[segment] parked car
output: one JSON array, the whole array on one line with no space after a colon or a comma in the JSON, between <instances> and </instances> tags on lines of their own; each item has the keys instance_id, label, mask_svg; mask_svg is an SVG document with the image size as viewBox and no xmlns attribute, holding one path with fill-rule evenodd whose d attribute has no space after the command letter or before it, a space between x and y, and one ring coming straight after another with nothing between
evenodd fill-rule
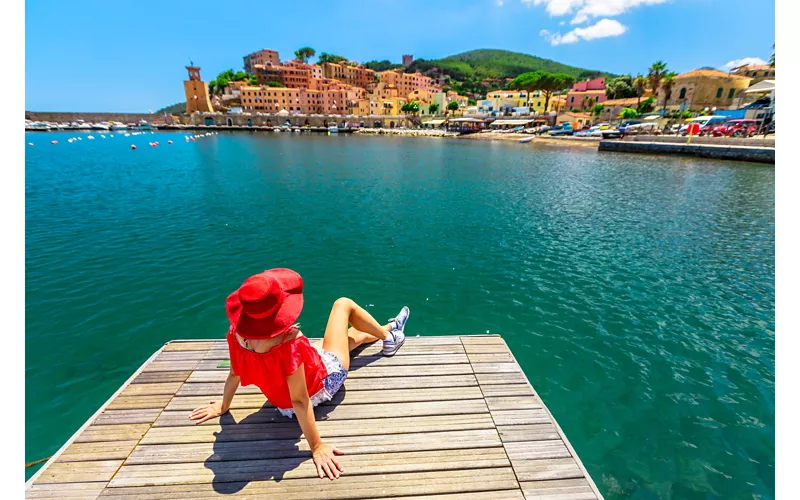
<instances>
[{"instance_id":1,"label":"parked car","mask_svg":"<svg viewBox=\"0 0 800 500\"><path fill-rule=\"evenodd\" d=\"M759 129L759 125L758 121L750 119L733 119L712 128L712 135L716 137L724 136L741 137L750 137L755 136Z\"/></svg>"},{"instance_id":2,"label":"parked car","mask_svg":"<svg viewBox=\"0 0 800 500\"><path fill-rule=\"evenodd\" d=\"M566 122L553 128L547 133L552 136L570 135L574 135L574 130L570 122Z\"/></svg>"},{"instance_id":3,"label":"parked car","mask_svg":"<svg viewBox=\"0 0 800 500\"><path fill-rule=\"evenodd\" d=\"M587 129L582 130L574 134L575 136L588 137L603 137L603 130L608 130L609 124L597 124Z\"/></svg>"},{"instance_id":4,"label":"parked car","mask_svg":"<svg viewBox=\"0 0 800 500\"><path fill-rule=\"evenodd\" d=\"M720 125L727 121L729 117L716 115L714 116L701 116L690 120L681 126L679 130L679 134L684 136L687 135L688 126L693 123L697 123L700 127L700 135L706 135L711 132L714 126ZM712 128L705 128L710 124Z\"/></svg>"}]
</instances>

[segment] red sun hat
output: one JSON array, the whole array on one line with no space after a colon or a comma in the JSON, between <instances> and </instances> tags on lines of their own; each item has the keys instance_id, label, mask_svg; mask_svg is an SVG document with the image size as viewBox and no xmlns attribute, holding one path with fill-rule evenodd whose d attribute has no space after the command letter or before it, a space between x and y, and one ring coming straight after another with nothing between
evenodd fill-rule
<instances>
[{"instance_id":1,"label":"red sun hat","mask_svg":"<svg viewBox=\"0 0 800 500\"><path fill-rule=\"evenodd\" d=\"M274 268L247 278L238 289L228 296L226 303L226 311L231 324L241 337L254 340L272 338L285 332L295 323L303 308L303 281L300 275L291 269L283 268Z\"/></svg>"}]
</instances>

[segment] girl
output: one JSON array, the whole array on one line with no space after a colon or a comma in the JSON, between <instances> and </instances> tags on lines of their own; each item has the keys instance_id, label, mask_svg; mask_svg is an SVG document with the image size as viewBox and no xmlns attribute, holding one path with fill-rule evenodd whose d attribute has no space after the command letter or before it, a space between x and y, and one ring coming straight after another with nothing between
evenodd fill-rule
<instances>
[{"instance_id":1,"label":"girl","mask_svg":"<svg viewBox=\"0 0 800 500\"><path fill-rule=\"evenodd\" d=\"M299 274L289 269L275 268L250 277L227 298L226 309L231 324L227 336L231 366L224 388L223 401L212 401L209 405L195 409L189 418L199 424L228 412L238 386L256 384L275 408L288 417L295 415L311 449L319 477L338 478L343 469L337 457L341 451L324 443L319 435L313 410L319 403L330 400L343 385L350 365L350 351L362 344L382 340L383 355L392 356L405 343L404 327L409 315L409 308L403 307L398 315L382 326L366 311L350 299L340 298L334 302L322 341L312 345L299 329L297 321L303 306L303 281Z\"/></svg>"}]
</instances>

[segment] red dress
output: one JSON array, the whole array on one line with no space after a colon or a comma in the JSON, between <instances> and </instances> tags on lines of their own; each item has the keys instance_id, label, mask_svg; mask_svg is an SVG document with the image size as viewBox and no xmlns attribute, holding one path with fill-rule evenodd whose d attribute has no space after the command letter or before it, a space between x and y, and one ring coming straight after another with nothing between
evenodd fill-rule
<instances>
[{"instance_id":1,"label":"red dress","mask_svg":"<svg viewBox=\"0 0 800 500\"><path fill-rule=\"evenodd\" d=\"M252 352L239 344L234 330L231 326L227 336L232 372L239 377L243 386L256 385L264 394L271 404L286 414L293 408L286 378L293 373L303 364L308 393L313 401L319 398L318 394L323 394L325 390L323 382L327 374L327 370L318 350L311 345L307 337L300 335L291 340L282 342L263 353Z\"/></svg>"}]
</instances>

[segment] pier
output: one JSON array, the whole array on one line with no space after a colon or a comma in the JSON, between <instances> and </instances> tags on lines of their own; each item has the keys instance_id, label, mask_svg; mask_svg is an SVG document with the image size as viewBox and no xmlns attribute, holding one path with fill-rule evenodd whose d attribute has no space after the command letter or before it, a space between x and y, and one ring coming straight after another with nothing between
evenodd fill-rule
<instances>
[{"instance_id":1,"label":"pier","mask_svg":"<svg viewBox=\"0 0 800 500\"><path fill-rule=\"evenodd\" d=\"M362 348L353 359L345 387L330 401L315 409L322 439L343 450L344 474L337 480L319 479L297 421L280 416L255 386L240 387L228 413L197 426L187 418L194 408L220 398L229 368L227 344L224 340L194 340L169 342L152 355L26 484L26 498L111 499L221 498L229 496L255 498L306 499L423 498L428 500L595 499L603 498L570 443L518 365L503 338L497 335L410 337L394 358L381 355L379 342Z\"/></svg>"},{"instance_id":2,"label":"pier","mask_svg":"<svg viewBox=\"0 0 800 500\"><path fill-rule=\"evenodd\" d=\"M722 141L717 141L721 144L703 144L680 142L670 142L615 140L600 140L598 151L606 151L649 154L693 156L704 158L775 164L775 147L770 147L727 144Z\"/></svg>"}]
</instances>

